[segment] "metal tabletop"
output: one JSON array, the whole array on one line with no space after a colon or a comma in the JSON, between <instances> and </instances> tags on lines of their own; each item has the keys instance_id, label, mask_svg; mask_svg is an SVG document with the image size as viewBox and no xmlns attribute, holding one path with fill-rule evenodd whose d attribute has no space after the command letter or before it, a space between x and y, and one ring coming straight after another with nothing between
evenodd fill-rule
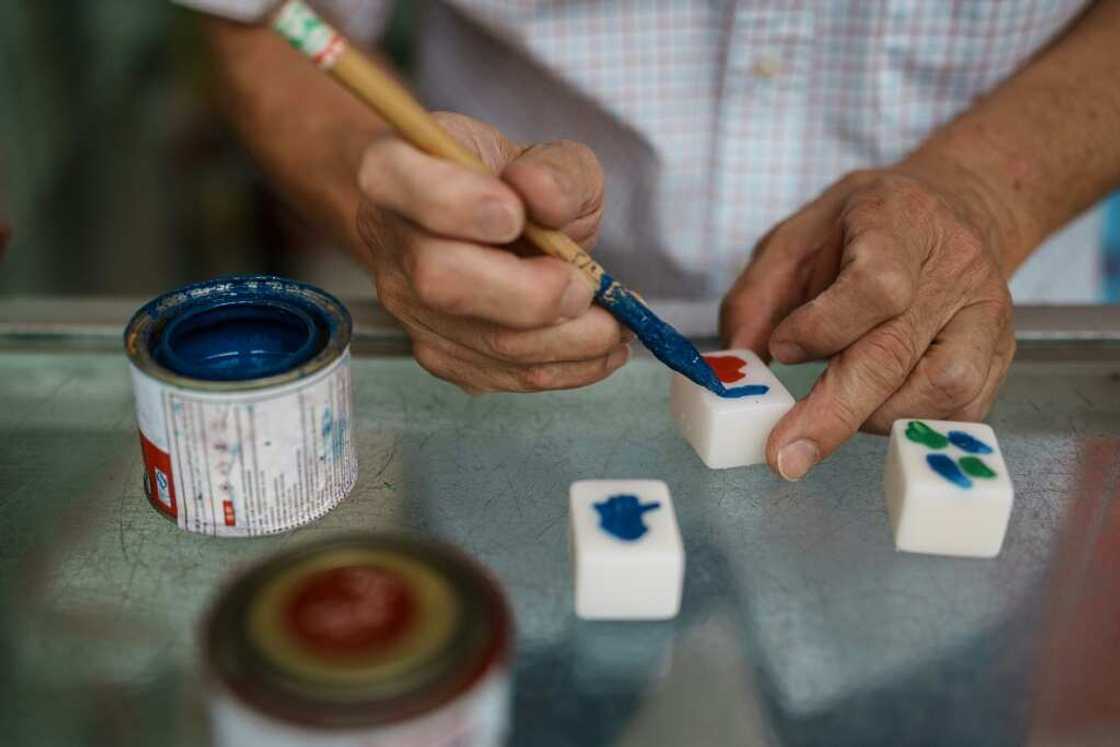
<instances>
[{"instance_id":1,"label":"metal tabletop","mask_svg":"<svg viewBox=\"0 0 1120 747\"><path fill-rule=\"evenodd\" d=\"M72 326L0 325L0 741L6 744L206 744L205 720L198 699L196 623L220 584L238 567L278 548L357 528L402 530L441 537L474 554L496 573L511 599L518 625L513 743L537 745L897 745L1114 744L1120 737L1120 356L1119 327L1082 335L1054 331L1024 340L991 419L1018 491L1003 553L994 560L952 559L895 552L880 486L886 439L861 434L800 483L783 483L762 466L710 472L676 433L668 414L668 371L639 357L607 381L588 389L531 396L494 395L472 398L428 376L404 356L401 335L360 310L354 376L360 477L352 496L323 520L283 536L225 541L184 533L152 511L145 499L126 361L113 340ZM688 559L680 617L665 623L590 623L574 617L567 547L567 487L574 479L664 478L673 493ZM819 366L775 368L797 397L808 391Z\"/></svg>"}]
</instances>

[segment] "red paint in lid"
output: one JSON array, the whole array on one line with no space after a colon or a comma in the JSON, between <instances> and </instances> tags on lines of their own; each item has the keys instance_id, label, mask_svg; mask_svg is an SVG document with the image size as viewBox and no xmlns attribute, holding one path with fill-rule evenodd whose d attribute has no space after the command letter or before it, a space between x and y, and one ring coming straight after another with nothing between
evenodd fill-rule
<instances>
[{"instance_id":1,"label":"red paint in lid","mask_svg":"<svg viewBox=\"0 0 1120 747\"><path fill-rule=\"evenodd\" d=\"M416 605L407 583L399 574L389 569L364 565L331 568L311 575L304 580L284 611L285 623L295 639L312 652L324 656L345 656L392 644L410 625L414 617Z\"/></svg>"}]
</instances>

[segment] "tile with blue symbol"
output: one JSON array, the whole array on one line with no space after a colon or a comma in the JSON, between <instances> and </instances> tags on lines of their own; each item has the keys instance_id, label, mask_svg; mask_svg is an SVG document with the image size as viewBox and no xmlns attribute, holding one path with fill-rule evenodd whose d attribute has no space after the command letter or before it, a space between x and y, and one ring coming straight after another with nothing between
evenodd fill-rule
<instances>
[{"instance_id":1,"label":"tile with blue symbol","mask_svg":"<svg viewBox=\"0 0 1120 747\"><path fill-rule=\"evenodd\" d=\"M583 480L572 484L569 495L571 548L576 612L581 617L589 619L665 619L675 615L679 607L684 568L684 550L668 485L658 480Z\"/></svg>"},{"instance_id":2,"label":"tile with blue symbol","mask_svg":"<svg viewBox=\"0 0 1120 747\"><path fill-rule=\"evenodd\" d=\"M1013 499L1013 488L999 444L991 427L982 423L911 419L901 419L892 426L884 475L884 490L898 549L941 554L989 557L997 554L1002 544Z\"/></svg>"}]
</instances>

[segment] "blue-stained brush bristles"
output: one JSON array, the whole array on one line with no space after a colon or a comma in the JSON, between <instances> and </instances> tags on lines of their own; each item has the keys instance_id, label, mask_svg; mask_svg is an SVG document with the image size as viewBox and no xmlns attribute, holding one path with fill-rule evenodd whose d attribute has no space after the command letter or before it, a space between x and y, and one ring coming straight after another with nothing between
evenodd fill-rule
<instances>
[{"instance_id":1,"label":"blue-stained brush bristles","mask_svg":"<svg viewBox=\"0 0 1120 747\"><path fill-rule=\"evenodd\" d=\"M656 358L697 384L721 396L726 396L725 388L715 373L698 351L685 337L659 318L629 290L604 273L596 297L601 306L627 327L631 329Z\"/></svg>"}]
</instances>

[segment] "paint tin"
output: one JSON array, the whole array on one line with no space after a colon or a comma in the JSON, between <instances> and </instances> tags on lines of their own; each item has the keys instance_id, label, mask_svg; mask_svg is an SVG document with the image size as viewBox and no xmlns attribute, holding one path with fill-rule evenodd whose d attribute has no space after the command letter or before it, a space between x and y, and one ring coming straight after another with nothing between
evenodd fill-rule
<instances>
[{"instance_id":1,"label":"paint tin","mask_svg":"<svg viewBox=\"0 0 1120 747\"><path fill-rule=\"evenodd\" d=\"M222 747L265 745L272 747L412 747L489 746L503 744L508 733L512 620L501 590L484 569L458 550L439 543L400 536L350 535L290 549L241 575L216 601L203 625L204 678L214 743Z\"/></svg>"},{"instance_id":2,"label":"paint tin","mask_svg":"<svg viewBox=\"0 0 1120 747\"><path fill-rule=\"evenodd\" d=\"M348 311L336 298L312 286L273 276L234 276L187 286L157 297L136 312L125 331L144 465L144 488L152 507L187 531L220 536L254 536L290 530L324 515L350 492L358 474L351 436L352 404L349 344L352 324Z\"/></svg>"}]
</instances>

